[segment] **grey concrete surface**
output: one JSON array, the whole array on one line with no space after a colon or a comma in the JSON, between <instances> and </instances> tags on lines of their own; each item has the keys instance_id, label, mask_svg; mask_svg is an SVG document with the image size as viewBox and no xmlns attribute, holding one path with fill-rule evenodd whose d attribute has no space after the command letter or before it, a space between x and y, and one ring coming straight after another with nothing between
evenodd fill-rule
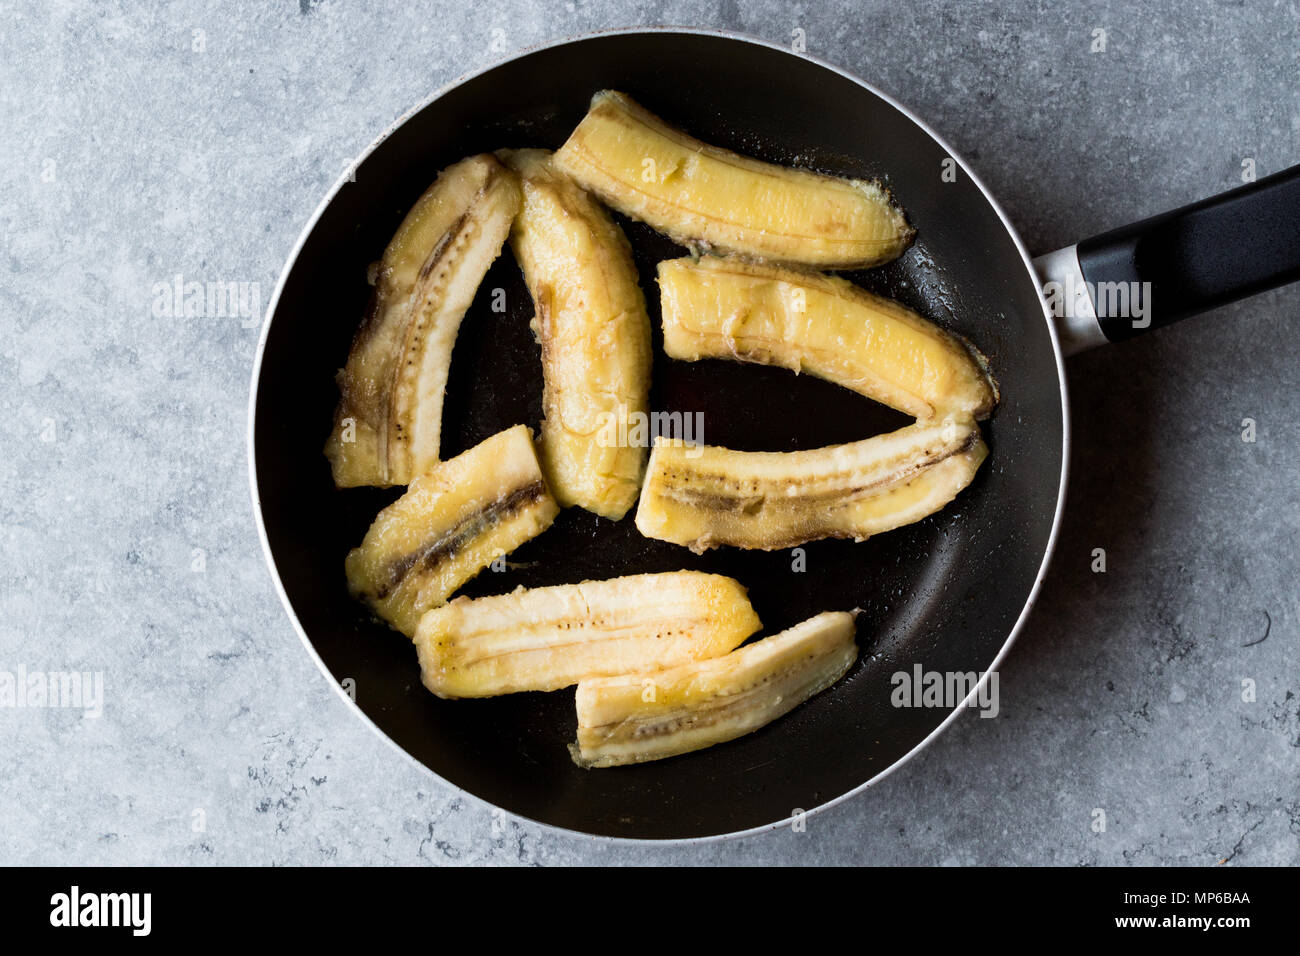
<instances>
[{"instance_id":1,"label":"grey concrete surface","mask_svg":"<svg viewBox=\"0 0 1300 956\"><path fill-rule=\"evenodd\" d=\"M1283 289L1133 343L1071 361L1076 473L1057 560L1025 634L1002 673L999 719L965 718L925 753L872 790L808 821L807 829L697 847L596 844L511 819L497 832L485 807L446 788L381 741L345 708L303 651L265 571L250 510L244 441L247 392L259 323L154 315L152 286L172 279L258 282L263 306L299 230L352 155L433 88L526 46L600 28L660 23L728 27L786 44L803 29L808 51L869 79L917 110L971 159L1036 252L1237 184L1248 158L1262 175L1300 161L1300 13L1295 2L807 2L465 2L95 3L11 1L0 7L0 220L0 351L3 577L0 670L102 672L103 716L37 706L0 708L0 863L1298 864L1300 859L1300 677L1296 647L1300 512L1300 289ZM1091 571L1093 548L1106 549L1107 573ZM1090 52L1095 29L1107 31L1106 52ZM1242 441L1244 418L1256 421L1257 441Z\"/></svg>"}]
</instances>

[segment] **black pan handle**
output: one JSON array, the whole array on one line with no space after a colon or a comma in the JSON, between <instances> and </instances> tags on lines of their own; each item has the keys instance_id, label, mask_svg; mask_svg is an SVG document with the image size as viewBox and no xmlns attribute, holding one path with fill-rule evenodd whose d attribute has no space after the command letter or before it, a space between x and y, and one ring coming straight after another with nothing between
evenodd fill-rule
<instances>
[{"instance_id":1,"label":"black pan handle","mask_svg":"<svg viewBox=\"0 0 1300 956\"><path fill-rule=\"evenodd\" d=\"M1300 279L1300 165L1228 192L1082 241L1072 250L1061 250L1037 261L1044 280L1066 278L1063 291L1043 286L1049 302L1061 318L1062 308L1091 313L1096 317L1066 316L1059 327L1068 351L1126 339L1235 300ZM1070 290L1070 271L1082 278L1082 289ZM1069 270L1069 252L1077 254L1077 269Z\"/></svg>"}]
</instances>

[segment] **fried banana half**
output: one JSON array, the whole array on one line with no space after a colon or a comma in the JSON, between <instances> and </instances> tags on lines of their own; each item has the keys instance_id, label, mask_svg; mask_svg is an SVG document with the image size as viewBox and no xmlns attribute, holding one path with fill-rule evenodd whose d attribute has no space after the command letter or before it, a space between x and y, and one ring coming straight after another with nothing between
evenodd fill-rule
<instances>
[{"instance_id":1,"label":"fried banana half","mask_svg":"<svg viewBox=\"0 0 1300 956\"><path fill-rule=\"evenodd\" d=\"M409 637L414 635L422 613L445 603L457 589L497 559L549 528L559 510L542 475L528 428L522 424L500 432L454 458L436 464L415 479L400 498L379 513L360 546L346 556L346 573L351 594L367 602L381 618Z\"/></svg>"},{"instance_id":2,"label":"fried banana half","mask_svg":"<svg viewBox=\"0 0 1300 956\"><path fill-rule=\"evenodd\" d=\"M658 269L665 350L671 357L688 361L717 358L781 367L826 379L917 418L966 416L981 420L989 416L997 404L997 389L982 356L960 339L897 302L868 292L842 278L708 256L661 261Z\"/></svg>"},{"instance_id":3,"label":"fried banana half","mask_svg":"<svg viewBox=\"0 0 1300 956\"><path fill-rule=\"evenodd\" d=\"M549 151L528 148L496 154L521 177L524 202L511 231L510 243L535 303L534 330L541 345L543 380L543 415L539 443L540 461L554 495L562 506L576 505L612 520L621 519L636 501L648 449L621 441L637 418L647 413L651 366L651 329L630 246L621 229L594 199L554 168Z\"/></svg>"},{"instance_id":4,"label":"fried banana half","mask_svg":"<svg viewBox=\"0 0 1300 956\"><path fill-rule=\"evenodd\" d=\"M679 242L695 248L828 269L866 268L897 258L915 236L902 211L878 183L836 177L770 164L703 143L672 127L619 91L596 92L588 112L555 156L556 167L618 211L646 223Z\"/></svg>"},{"instance_id":5,"label":"fried banana half","mask_svg":"<svg viewBox=\"0 0 1300 956\"><path fill-rule=\"evenodd\" d=\"M354 338L345 367L338 373L340 399L325 450L337 487L406 485L439 459L443 402L454 343L462 320L488 267L498 257L522 200L517 177L490 155L476 155L446 168L409 211L379 261L369 308Z\"/></svg>"},{"instance_id":6,"label":"fried banana half","mask_svg":"<svg viewBox=\"0 0 1300 956\"><path fill-rule=\"evenodd\" d=\"M914 424L894 432L848 444L795 452L744 452L713 446L690 446L678 440L659 440L652 452L635 521L644 536L683 545L698 553L722 545L761 550L783 549L828 536L860 540L919 520L942 509L972 480L988 452L975 422L947 420Z\"/></svg>"},{"instance_id":7,"label":"fried banana half","mask_svg":"<svg viewBox=\"0 0 1300 956\"><path fill-rule=\"evenodd\" d=\"M745 735L779 718L838 681L851 667L857 656L853 615L846 612L824 612L787 630L732 651L725 656L657 671L587 679L577 684L576 701L578 720L577 742L570 748L574 761L583 767L600 768L650 761L699 750Z\"/></svg>"},{"instance_id":8,"label":"fried banana half","mask_svg":"<svg viewBox=\"0 0 1300 956\"><path fill-rule=\"evenodd\" d=\"M585 678L618 674L638 669L663 667L725 655L758 630L761 624L750 604L744 588L730 577L691 571L678 571L515 591L504 595L474 599L460 598L423 616L415 638L425 687L441 698L483 697L522 691L549 691L569 686Z\"/></svg>"}]
</instances>

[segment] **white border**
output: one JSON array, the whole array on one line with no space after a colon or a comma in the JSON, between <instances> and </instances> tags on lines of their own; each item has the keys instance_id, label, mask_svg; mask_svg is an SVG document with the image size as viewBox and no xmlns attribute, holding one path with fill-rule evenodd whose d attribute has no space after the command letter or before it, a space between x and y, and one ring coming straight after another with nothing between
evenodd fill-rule
<instances>
[{"instance_id":1,"label":"white border","mask_svg":"<svg viewBox=\"0 0 1300 956\"><path fill-rule=\"evenodd\" d=\"M823 60L768 41L723 30L663 26L616 29L581 35L523 49L498 62L460 77L408 111L383 131L347 168L311 216L292 249L268 303L254 362L250 393L247 443L252 501L263 553L277 592L304 647L340 698L382 739L444 785L491 809L501 810L543 828L587 841L615 844L675 846L712 843L766 832L790 825L791 817L743 830L701 837L659 839L605 836L572 830L503 810L442 778L387 736L343 690L319 656L293 610L271 554L257 486L255 451L256 398L264 350L280 295L301 250L321 216L358 166L389 136L422 109L460 85L502 65L539 51L597 37L654 33L715 36L754 44L807 60L861 86L905 115L953 158L998 215L1020 255L1028 277L1039 288L1038 278L1024 244L1003 209L967 163L933 128L901 103L872 85ZM912 759L952 724L988 681L988 674L998 668L1019 635L1038 596L1058 538L1067 487L1071 445L1069 409L1063 355L1054 322L1040 292L1040 301L1051 341L1060 385L1062 416L1062 468L1059 480L1057 506L1044 556L1024 607L998 654L973 689L930 734L899 759L862 784L805 812L808 817L837 805L876 784Z\"/></svg>"}]
</instances>

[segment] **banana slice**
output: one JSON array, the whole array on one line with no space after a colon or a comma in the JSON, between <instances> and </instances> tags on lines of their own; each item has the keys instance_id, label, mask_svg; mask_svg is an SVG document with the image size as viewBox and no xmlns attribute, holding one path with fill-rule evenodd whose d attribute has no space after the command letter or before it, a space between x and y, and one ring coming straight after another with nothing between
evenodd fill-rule
<instances>
[{"instance_id":1,"label":"banana slice","mask_svg":"<svg viewBox=\"0 0 1300 956\"><path fill-rule=\"evenodd\" d=\"M727 654L762 626L741 585L729 577L683 570L527 590L473 600L460 598L423 616L415 638L425 686L441 698L479 697L533 690L547 691L566 687L588 677L618 674L638 669L666 667Z\"/></svg>"},{"instance_id":2,"label":"banana slice","mask_svg":"<svg viewBox=\"0 0 1300 956\"><path fill-rule=\"evenodd\" d=\"M643 535L685 546L697 553L722 545L765 550L782 549L825 537L850 537L857 540L916 521L945 507L973 478L988 451L974 422L950 420L915 424L891 433L844 445L788 453L746 452L717 447L687 445L679 440L657 441L650 459L635 522Z\"/></svg>"},{"instance_id":3,"label":"banana slice","mask_svg":"<svg viewBox=\"0 0 1300 956\"><path fill-rule=\"evenodd\" d=\"M552 490L561 505L576 505L615 521L623 517L636 500L648 449L619 441L647 411L651 363L650 324L627 239L603 208L571 181L554 170L548 150L501 151L497 155L520 175L524 199L511 233L511 244L535 302L534 329L541 343L544 390L539 456Z\"/></svg>"},{"instance_id":4,"label":"banana slice","mask_svg":"<svg viewBox=\"0 0 1300 956\"><path fill-rule=\"evenodd\" d=\"M701 248L829 269L863 268L892 260L904 251L915 235L902 212L878 183L838 178L772 165L703 143L670 126L620 92L602 91L594 95L589 111L555 156L556 167L620 212L647 223L681 243Z\"/></svg>"},{"instance_id":5,"label":"banana slice","mask_svg":"<svg viewBox=\"0 0 1300 956\"><path fill-rule=\"evenodd\" d=\"M448 167L412 207L381 257L369 309L354 339L346 366L337 376L341 395L332 432L325 447L337 487L405 485L438 460L443 399L454 342L462 319L488 267L499 254L521 201L517 178L490 155L478 155Z\"/></svg>"},{"instance_id":6,"label":"banana slice","mask_svg":"<svg viewBox=\"0 0 1300 956\"><path fill-rule=\"evenodd\" d=\"M528 428L520 424L499 433L451 460L440 462L413 480L405 494L379 513L360 546L347 555L346 572L351 592L371 605L376 612L400 632L412 637L423 612L445 603L454 591L499 557L546 530L560 511L543 478Z\"/></svg>"},{"instance_id":7,"label":"banana slice","mask_svg":"<svg viewBox=\"0 0 1300 956\"><path fill-rule=\"evenodd\" d=\"M689 258L663 261L658 267L665 351L677 359L726 358L811 373L920 419L941 416L987 418L997 404L997 389L981 356L963 342L899 303L870 293L841 278L708 256L695 261Z\"/></svg>"},{"instance_id":8,"label":"banana slice","mask_svg":"<svg viewBox=\"0 0 1300 956\"><path fill-rule=\"evenodd\" d=\"M845 612L825 612L789 629L712 660L691 663L655 672L586 679L577 684L576 701L578 720L577 744L570 747L575 762L584 767L607 767L649 761L695 751L742 736L773 721L838 681L857 659L853 616Z\"/></svg>"}]
</instances>

